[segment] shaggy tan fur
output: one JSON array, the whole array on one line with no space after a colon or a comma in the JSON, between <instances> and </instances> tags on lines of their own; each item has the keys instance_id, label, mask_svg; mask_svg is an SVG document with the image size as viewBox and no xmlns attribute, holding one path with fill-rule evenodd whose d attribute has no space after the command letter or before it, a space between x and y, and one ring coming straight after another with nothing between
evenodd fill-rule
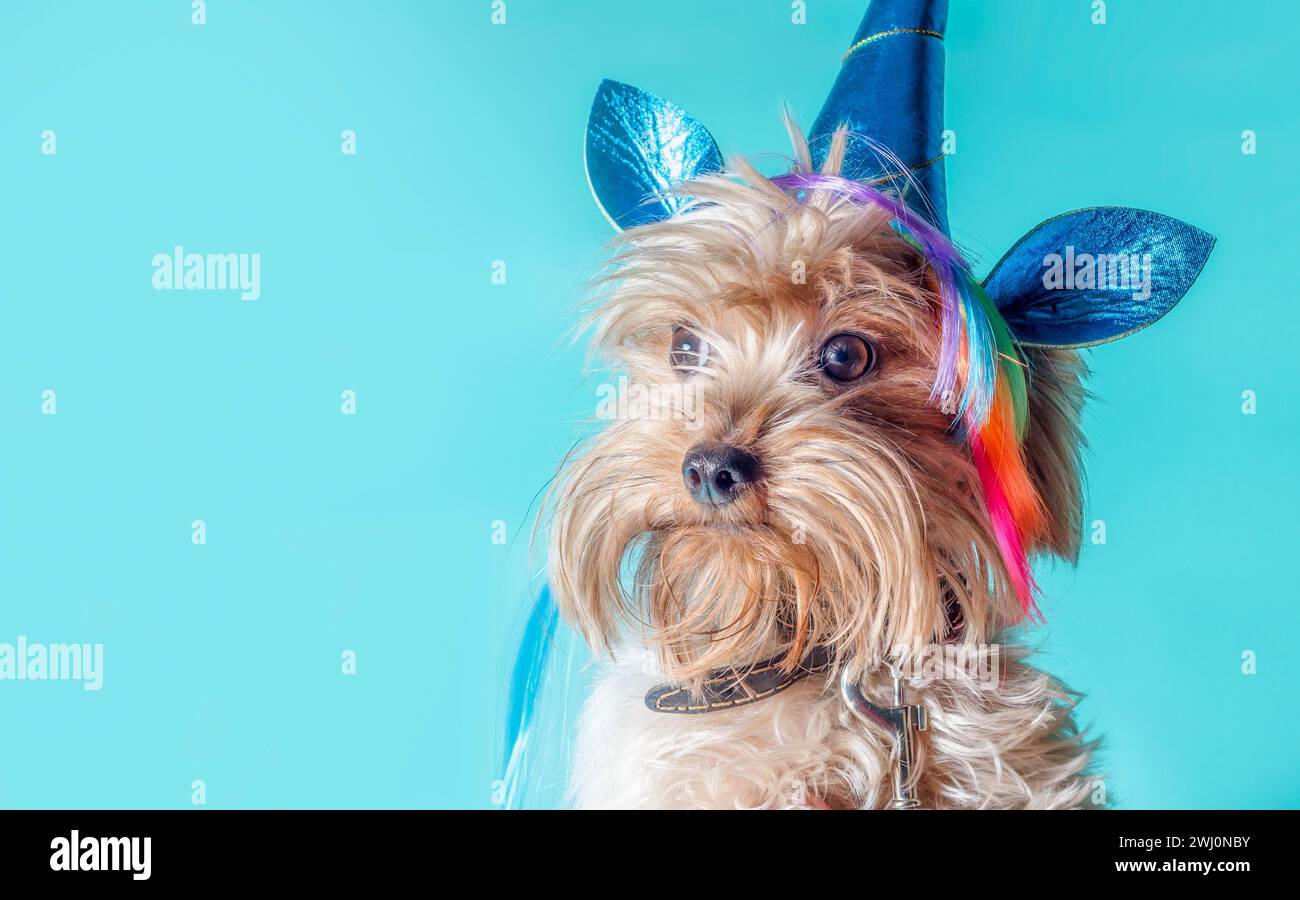
<instances>
[{"instance_id":1,"label":"shaggy tan fur","mask_svg":"<svg viewBox=\"0 0 1300 900\"><path fill-rule=\"evenodd\" d=\"M640 417L615 422L565 465L550 498L550 579L563 613L599 652L627 643L651 649L660 676L696 685L709 670L783 653L791 665L814 644L832 644L841 663L869 673L886 658L939 642L992 643L1019 615L994 539L968 450L950 433L951 416L930 404L939 340L933 275L881 212L819 194L800 204L741 161L729 177L706 178L685 188L697 205L670 220L629 230L620 237L604 295L590 318L596 354L638 383L661 386L688 380L702 399L695 417ZM617 673L595 693L581 739L575 787L583 804L773 806L793 778L845 806L876 806L887 789L888 739L852 721L817 679L753 708L680 719L636 711L642 697ZM932 687L926 693L936 727L926 740L923 795L936 805L1078 805L1087 750L1073 734L1066 691L1018 661L1004 691L985 697ZM1072 559L1077 550L1081 516L1078 421L1082 365L1073 351L1030 352L1029 467L1052 517L1048 550ZM728 507L702 507L683 488L681 469L687 450L705 439L743 447L760 460L761 478ZM880 357L873 374L847 387L832 381L815 364L824 340L845 331L871 340ZM670 336L675 325L688 326L711 345L708 365L683 373L670 360ZM840 134L823 170L836 171L844 142ZM797 164L808 167L807 145L793 130ZM762 775L745 770L747 758L768 760ZM632 795L611 781L632 779L644 786ZM607 759L611 747L622 747L632 758ZM796 747L781 743L789 721Z\"/></svg>"},{"instance_id":2,"label":"shaggy tan fur","mask_svg":"<svg viewBox=\"0 0 1300 900\"><path fill-rule=\"evenodd\" d=\"M648 711L639 699L657 681L632 650L606 672L585 706L571 782L572 801L581 808L746 809L838 808L873 809L889 807L895 759L887 733L861 725L823 678L810 678L770 699L729 711L695 716L674 716ZM924 808L1086 808L1105 804L1105 784L1086 774L1090 747L1075 728L1069 713L1075 698L1049 676L1018 661L1010 661L1003 684L991 690L969 679L911 680L909 700L926 706L931 726L919 742L914 793ZM866 679L863 689L880 698L888 697L890 685L881 673Z\"/></svg>"}]
</instances>

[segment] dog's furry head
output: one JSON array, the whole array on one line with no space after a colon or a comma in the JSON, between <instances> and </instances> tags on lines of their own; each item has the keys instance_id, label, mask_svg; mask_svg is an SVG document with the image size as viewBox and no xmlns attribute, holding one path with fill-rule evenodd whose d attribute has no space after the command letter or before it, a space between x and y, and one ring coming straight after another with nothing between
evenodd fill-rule
<instances>
[{"instance_id":1,"label":"dog's furry head","mask_svg":"<svg viewBox=\"0 0 1300 900\"><path fill-rule=\"evenodd\" d=\"M866 666L903 647L945 640L984 641L1023 615L994 532L970 448L932 397L940 354L940 295L934 271L885 211L826 193L785 190L740 161L730 175L700 179L683 188L696 200L685 213L622 233L605 295L591 316L595 349L636 383L652 386L685 384L699 400L691 415L630 417L614 422L564 467L551 497L551 580L562 610L597 648L614 648L625 625L641 631L636 637L658 648L667 673L686 683L721 665L736 665L781 652L791 666L814 644L827 643ZM1081 513L1079 457L1082 364L1074 350L1027 350L1029 424L1020 450L1046 517L1027 552L1047 550L1071 559L1077 551ZM697 499L700 471L689 457L700 448L733 448L746 463L723 504ZM836 173L845 144L839 134L821 171ZM811 169L806 145L793 127L797 171Z\"/></svg>"}]
</instances>

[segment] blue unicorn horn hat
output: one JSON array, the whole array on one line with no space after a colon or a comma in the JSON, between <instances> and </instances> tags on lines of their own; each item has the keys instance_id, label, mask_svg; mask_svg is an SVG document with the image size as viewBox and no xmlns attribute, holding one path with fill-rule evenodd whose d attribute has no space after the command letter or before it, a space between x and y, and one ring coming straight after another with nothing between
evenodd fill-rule
<instances>
[{"instance_id":1,"label":"blue unicorn horn hat","mask_svg":"<svg viewBox=\"0 0 1300 900\"><path fill-rule=\"evenodd\" d=\"M873 0L842 60L840 72L808 137L815 166L822 165L835 131L845 126L849 144L840 174L852 180L896 181L895 189L931 223L948 233L942 142L944 71L943 31L947 18L947 0ZM618 230L670 217L684 207L688 200L672 189L684 181L723 170L723 157L708 129L673 102L626 84L606 79L599 87L588 121L584 156L589 182L600 209Z\"/></svg>"},{"instance_id":2,"label":"blue unicorn horn hat","mask_svg":"<svg viewBox=\"0 0 1300 900\"><path fill-rule=\"evenodd\" d=\"M875 0L870 5L847 51L843 54L840 72L808 136L814 165L821 167L836 129L847 127L849 140L840 174L846 178L864 181L905 179L910 184L904 199L932 224L948 234L944 161L942 146L945 60L943 43L948 11L948 0Z\"/></svg>"},{"instance_id":3,"label":"blue unicorn horn hat","mask_svg":"<svg viewBox=\"0 0 1300 900\"><path fill-rule=\"evenodd\" d=\"M1026 346L1083 347L1109 342L1144 329L1171 310L1195 281L1215 242L1211 235L1177 219L1140 209L1109 206L1075 210L1048 219L1021 237L986 277L983 287L1019 344ZM843 57L840 71L809 136L814 163L823 163L835 131L846 127L850 139L840 175L848 181L871 182L884 191L900 194L910 209L943 236L948 236L943 138L944 38L948 0L873 0ZM665 220L689 207L680 185L723 170L723 156L708 129L676 103L626 84L606 79L599 87L588 120L584 157L590 187L602 212L618 230ZM1141 289L1133 289L1130 278L1118 284L1087 278L1049 278L1048 261L1065 256L1113 263L1138 261L1143 268Z\"/></svg>"}]
</instances>

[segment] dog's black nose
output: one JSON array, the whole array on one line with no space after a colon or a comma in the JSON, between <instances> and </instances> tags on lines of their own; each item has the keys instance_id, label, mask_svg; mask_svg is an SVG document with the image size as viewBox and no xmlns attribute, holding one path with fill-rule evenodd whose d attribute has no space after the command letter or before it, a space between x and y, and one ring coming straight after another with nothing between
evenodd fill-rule
<instances>
[{"instance_id":1,"label":"dog's black nose","mask_svg":"<svg viewBox=\"0 0 1300 900\"><path fill-rule=\"evenodd\" d=\"M682 469L685 486L695 500L708 506L719 506L732 502L745 486L755 481L758 474L758 461L754 456L736 447L713 443L702 443L687 451Z\"/></svg>"}]
</instances>

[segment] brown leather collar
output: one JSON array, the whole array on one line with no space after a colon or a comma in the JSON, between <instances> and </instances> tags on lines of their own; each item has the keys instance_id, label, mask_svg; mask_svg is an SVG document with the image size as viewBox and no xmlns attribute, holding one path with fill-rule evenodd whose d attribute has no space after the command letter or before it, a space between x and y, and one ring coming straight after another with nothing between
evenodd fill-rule
<instances>
[{"instance_id":1,"label":"brown leather collar","mask_svg":"<svg viewBox=\"0 0 1300 900\"><path fill-rule=\"evenodd\" d=\"M711 672L698 693L669 684L657 685L645 695L645 704L651 711L676 714L699 714L747 705L777 694L811 674L825 671L831 667L834 658L828 645L816 645L793 670L786 671L779 665L785 655L775 656L742 669L731 667L717 669Z\"/></svg>"}]
</instances>

